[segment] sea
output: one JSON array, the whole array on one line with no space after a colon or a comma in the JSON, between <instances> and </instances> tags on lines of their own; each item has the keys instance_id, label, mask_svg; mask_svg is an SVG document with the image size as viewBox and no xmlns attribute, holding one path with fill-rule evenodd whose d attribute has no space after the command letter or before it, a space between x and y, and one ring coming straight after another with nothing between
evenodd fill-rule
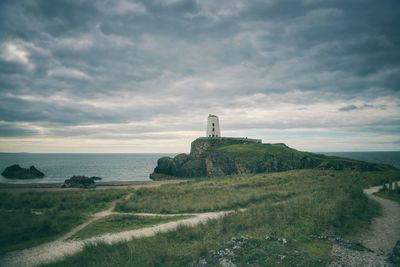
<instances>
[{"instance_id":1,"label":"sea","mask_svg":"<svg viewBox=\"0 0 400 267\"><path fill-rule=\"evenodd\" d=\"M40 179L18 180L10 179L0 176L0 183L60 183L74 175L96 176L102 177L102 181L108 182L115 181L149 181L149 175L154 169L159 158L165 156L174 156L177 154L80 154L73 154L53 153L49 154L35 153L0 153L0 173L9 165L18 164L22 167L28 168L31 164L41 171L45 173L45 177ZM395 152L324 152L323 154L345 157L373 162L390 164L400 169L400 151Z\"/></svg>"},{"instance_id":2,"label":"sea","mask_svg":"<svg viewBox=\"0 0 400 267\"><path fill-rule=\"evenodd\" d=\"M44 178L24 180L10 179L0 176L0 183L60 183L74 175L95 176L101 177L103 182L118 181L149 181L149 174L153 172L159 158L165 156L175 156L176 154L94 154L50 153L44 154L40 153L0 153L0 173L7 167L14 164L18 164L22 167L27 168L33 165L39 170L43 172L46 176Z\"/></svg>"}]
</instances>

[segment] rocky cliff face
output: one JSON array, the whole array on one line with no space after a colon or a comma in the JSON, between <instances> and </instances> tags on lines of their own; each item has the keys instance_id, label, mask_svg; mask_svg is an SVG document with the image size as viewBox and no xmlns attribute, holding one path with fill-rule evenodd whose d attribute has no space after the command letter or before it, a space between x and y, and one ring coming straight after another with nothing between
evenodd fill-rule
<instances>
[{"instance_id":1,"label":"rocky cliff face","mask_svg":"<svg viewBox=\"0 0 400 267\"><path fill-rule=\"evenodd\" d=\"M154 180L185 178L214 177L237 174L249 173L272 172L286 171L296 169L315 168L344 170L375 171L390 169L394 169L394 167L387 165L370 163L349 159L298 151L288 147L284 144L262 144L249 141L245 139L223 138L199 138L192 142L190 154L179 154L173 158L167 157L160 158L154 171L149 177Z\"/></svg>"}]
</instances>

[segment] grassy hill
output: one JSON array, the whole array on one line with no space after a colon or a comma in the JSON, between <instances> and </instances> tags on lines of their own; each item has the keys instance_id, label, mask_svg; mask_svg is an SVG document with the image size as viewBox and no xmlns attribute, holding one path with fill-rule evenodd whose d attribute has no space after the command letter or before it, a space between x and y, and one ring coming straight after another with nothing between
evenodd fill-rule
<instances>
[{"instance_id":1,"label":"grassy hill","mask_svg":"<svg viewBox=\"0 0 400 267\"><path fill-rule=\"evenodd\" d=\"M393 166L383 164L371 163L363 161L345 158L299 151L289 147L282 143L274 144L263 144L254 142L250 142L245 139L221 138L199 138L192 142L190 154L180 154L173 158L165 157L159 159L153 174L150 177L154 180L184 178L215 177L229 175L249 173L276 172L298 169L307 169L312 168L342 170L373 171L394 170Z\"/></svg>"},{"instance_id":2,"label":"grassy hill","mask_svg":"<svg viewBox=\"0 0 400 267\"><path fill-rule=\"evenodd\" d=\"M181 227L174 231L158 234L152 237L137 239L113 245L103 244L87 246L84 251L49 266L226 266L230 263L240 266L325 266L331 261L330 254L332 243L325 237L348 237L367 228L371 219L380 214L379 206L362 193L362 188L399 178L399 171L364 172L309 169L274 173L247 174L220 178L190 181L176 185L164 185L159 188L145 188L135 191L130 198L119 201L116 210L126 212L132 211L170 213L198 212L244 208L247 210L235 212L217 220L211 220L204 224L193 227Z\"/></svg>"}]
</instances>

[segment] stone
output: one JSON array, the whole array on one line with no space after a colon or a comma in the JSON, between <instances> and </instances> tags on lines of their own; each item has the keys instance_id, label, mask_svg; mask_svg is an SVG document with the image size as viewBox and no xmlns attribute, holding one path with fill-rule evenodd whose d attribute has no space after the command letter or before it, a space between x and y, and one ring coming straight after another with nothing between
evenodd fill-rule
<instances>
[{"instance_id":1,"label":"stone","mask_svg":"<svg viewBox=\"0 0 400 267\"><path fill-rule=\"evenodd\" d=\"M219 262L222 267L236 267L236 265L231 261L228 259L224 258L219 261L221 262Z\"/></svg>"},{"instance_id":2,"label":"stone","mask_svg":"<svg viewBox=\"0 0 400 267\"><path fill-rule=\"evenodd\" d=\"M400 266L400 241L399 239L396 243L396 244L392 251L389 255L389 261L393 263L396 266Z\"/></svg>"},{"instance_id":3,"label":"stone","mask_svg":"<svg viewBox=\"0 0 400 267\"><path fill-rule=\"evenodd\" d=\"M98 177L89 177L91 178L84 176L73 176L69 179L66 179L61 187L64 188L77 188L92 189L96 188L95 179L93 178L100 178Z\"/></svg>"},{"instance_id":4,"label":"stone","mask_svg":"<svg viewBox=\"0 0 400 267\"><path fill-rule=\"evenodd\" d=\"M45 174L37 169L33 166L32 166L28 169L20 167L20 165L16 164L13 165L8 167L2 172L2 176L3 176L10 179L29 179L42 178L46 175Z\"/></svg>"},{"instance_id":5,"label":"stone","mask_svg":"<svg viewBox=\"0 0 400 267\"><path fill-rule=\"evenodd\" d=\"M206 260L204 259L200 259L197 261L195 261L190 264L191 267L207 267L209 266Z\"/></svg>"}]
</instances>

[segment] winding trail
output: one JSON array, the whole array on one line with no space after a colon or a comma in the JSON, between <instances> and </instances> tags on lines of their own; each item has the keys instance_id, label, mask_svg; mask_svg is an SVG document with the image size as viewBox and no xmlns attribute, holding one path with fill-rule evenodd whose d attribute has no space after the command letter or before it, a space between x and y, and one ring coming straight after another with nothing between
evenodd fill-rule
<instances>
[{"instance_id":1,"label":"winding trail","mask_svg":"<svg viewBox=\"0 0 400 267\"><path fill-rule=\"evenodd\" d=\"M378 192L381 186L377 186L363 190L369 197L377 202L381 205L382 209L382 216L374 218L369 231L357 237L356 236L356 240L375 252L380 253L386 255L391 252L397 241L400 240L400 204L394 201L380 197L373 194Z\"/></svg>"},{"instance_id":2,"label":"winding trail","mask_svg":"<svg viewBox=\"0 0 400 267\"><path fill-rule=\"evenodd\" d=\"M400 205L394 201L380 197L373 194L380 190L381 186L377 186L362 190L366 195L381 205L382 215L373 219L369 230L354 237L355 240L372 251L359 251L350 249L333 243L332 251L332 255L335 259L334 262L329 265L330 267L337 266L385 266L391 266L393 265L386 261L387 256L394 247L397 241L400 240Z\"/></svg>"},{"instance_id":3,"label":"winding trail","mask_svg":"<svg viewBox=\"0 0 400 267\"><path fill-rule=\"evenodd\" d=\"M57 261L66 256L74 254L84 249L85 245L95 244L102 242L109 244L113 244L138 238L153 236L159 233L170 231L176 229L179 225L193 226L205 222L210 219L216 219L235 211L227 211L200 213L168 214L136 213L126 213L112 212L114 205L107 209L107 210L94 214L92 218L83 224L79 225L57 240L34 247L18 251L11 252L5 255L0 261L0 266L36 266ZM86 226L101 218L103 218L113 214L129 214L143 216L161 216L168 217L186 215L191 215L191 218L174 221L143 228L115 233L104 234L83 240L67 240L73 235Z\"/></svg>"},{"instance_id":4,"label":"winding trail","mask_svg":"<svg viewBox=\"0 0 400 267\"><path fill-rule=\"evenodd\" d=\"M115 214L118 212L112 212L115 208L116 204L120 199L118 199L113 201L107 209L96 213L92 215L90 219L80 225L77 226L58 239L56 240L61 241L66 240L68 239L84 228L88 225L100 219L113 214ZM130 193L122 197L121 200L125 200L129 199L132 195L134 193Z\"/></svg>"}]
</instances>

